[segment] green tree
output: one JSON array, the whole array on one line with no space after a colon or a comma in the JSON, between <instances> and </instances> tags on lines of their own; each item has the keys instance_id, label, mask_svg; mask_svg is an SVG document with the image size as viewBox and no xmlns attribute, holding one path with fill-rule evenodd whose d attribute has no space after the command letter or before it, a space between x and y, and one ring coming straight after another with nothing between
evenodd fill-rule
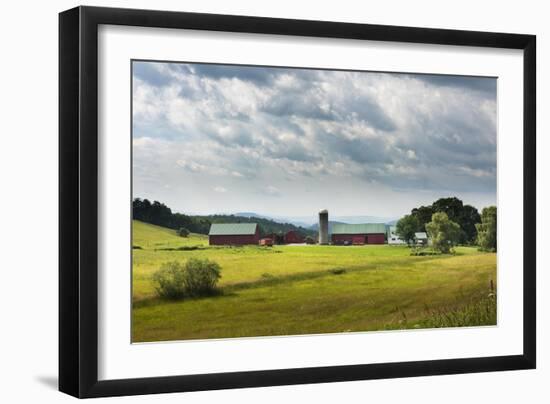
<instances>
[{"instance_id":1,"label":"green tree","mask_svg":"<svg viewBox=\"0 0 550 404\"><path fill-rule=\"evenodd\" d=\"M411 214L418 218L419 224L417 231L420 232L427 231L425 225L431 221L433 213L440 212L446 213L449 219L459 224L460 228L459 243L467 244L475 242L477 234L475 225L481 221L480 216L476 208L470 205L464 205L462 201L456 197L448 197L436 200L432 205L422 206L412 209Z\"/></svg>"},{"instance_id":2,"label":"green tree","mask_svg":"<svg viewBox=\"0 0 550 404\"><path fill-rule=\"evenodd\" d=\"M496 206L491 206L483 209L481 216L481 223L476 224L477 234L477 242L481 249L488 251L497 251L497 210Z\"/></svg>"},{"instance_id":3,"label":"green tree","mask_svg":"<svg viewBox=\"0 0 550 404\"><path fill-rule=\"evenodd\" d=\"M399 220L396 225L396 232L398 236L408 244L409 244L413 241L415 236L415 232L417 232L419 224L418 218L412 214L410 215L406 215Z\"/></svg>"},{"instance_id":4,"label":"green tree","mask_svg":"<svg viewBox=\"0 0 550 404\"><path fill-rule=\"evenodd\" d=\"M437 212L432 215L432 221L426 224L426 229L432 241L433 248L443 253L449 253L459 240L461 232L459 224L449 219L448 215L444 212Z\"/></svg>"},{"instance_id":5,"label":"green tree","mask_svg":"<svg viewBox=\"0 0 550 404\"><path fill-rule=\"evenodd\" d=\"M431 221L431 218L434 212L434 211L431 205L426 206L421 206L417 208L412 209L411 215L416 216L418 221L418 225L417 232L425 232L425 224Z\"/></svg>"},{"instance_id":6,"label":"green tree","mask_svg":"<svg viewBox=\"0 0 550 404\"><path fill-rule=\"evenodd\" d=\"M459 217L457 221L461 228L463 233L462 238L459 242L471 244L475 243L477 235L476 225L481 222L481 218L478 210L470 205L464 205L462 209L459 214Z\"/></svg>"},{"instance_id":7,"label":"green tree","mask_svg":"<svg viewBox=\"0 0 550 404\"><path fill-rule=\"evenodd\" d=\"M177 230L177 234L181 237L188 237L190 233L188 229L184 227L182 227Z\"/></svg>"}]
</instances>

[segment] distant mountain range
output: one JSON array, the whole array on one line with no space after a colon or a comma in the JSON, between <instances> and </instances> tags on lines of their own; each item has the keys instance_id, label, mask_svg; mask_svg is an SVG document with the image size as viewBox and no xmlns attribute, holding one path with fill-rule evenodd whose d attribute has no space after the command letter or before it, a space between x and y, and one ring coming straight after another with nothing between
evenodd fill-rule
<instances>
[{"instance_id":1,"label":"distant mountain range","mask_svg":"<svg viewBox=\"0 0 550 404\"><path fill-rule=\"evenodd\" d=\"M298 226L314 230L318 230L318 219L316 216L286 217L264 215L253 212L238 212L233 214L236 216L251 218L258 218L270 220L281 223L291 223ZM338 223L349 224L372 223L382 223L394 226L398 219L385 217L369 216L335 216L331 217L329 214L330 221L329 219L329 233L333 223Z\"/></svg>"},{"instance_id":2,"label":"distant mountain range","mask_svg":"<svg viewBox=\"0 0 550 404\"><path fill-rule=\"evenodd\" d=\"M332 234L333 225L336 224L345 224L344 222L332 221L329 220L328 227L328 233L331 234ZM319 227L318 223L316 223L312 225L307 229L310 229L316 232L318 232Z\"/></svg>"},{"instance_id":3,"label":"distant mountain range","mask_svg":"<svg viewBox=\"0 0 550 404\"><path fill-rule=\"evenodd\" d=\"M270 220L281 223L291 223L295 225L300 227L309 228L313 222L309 217L292 217L272 216L264 215L253 212L238 212L233 214L236 216L252 218L258 218Z\"/></svg>"}]
</instances>

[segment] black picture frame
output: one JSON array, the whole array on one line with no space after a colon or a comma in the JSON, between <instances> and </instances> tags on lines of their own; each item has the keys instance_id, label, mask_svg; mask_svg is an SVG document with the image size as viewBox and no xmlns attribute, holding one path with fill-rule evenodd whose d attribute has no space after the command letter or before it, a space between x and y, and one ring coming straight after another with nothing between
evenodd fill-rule
<instances>
[{"instance_id":1,"label":"black picture frame","mask_svg":"<svg viewBox=\"0 0 550 404\"><path fill-rule=\"evenodd\" d=\"M536 37L532 35L481 32L255 17L109 8L78 7L59 14L59 295L59 390L79 398L300 384L510 370L536 368L536 198ZM100 24L317 37L498 48L523 49L524 70L523 83L523 182L524 223L523 244L523 351L521 355L423 361L288 369L98 381L98 89L98 28Z\"/></svg>"}]
</instances>

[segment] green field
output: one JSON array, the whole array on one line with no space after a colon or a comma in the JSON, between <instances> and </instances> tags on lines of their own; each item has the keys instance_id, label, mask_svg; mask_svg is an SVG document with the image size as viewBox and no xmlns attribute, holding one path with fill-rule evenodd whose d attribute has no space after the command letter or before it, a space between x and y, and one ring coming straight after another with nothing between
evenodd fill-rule
<instances>
[{"instance_id":1,"label":"green field","mask_svg":"<svg viewBox=\"0 0 550 404\"><path fill-rule=\"evenodd\" d=\"M482 305L488 294L491 281L496 285L496 253L479 253L475 247L457 247L455 255L429 256L410 256L410 249L405 246L372 245L368 246L283 246L209 247L207 236L192 234L186 238L179 237L173 230L133 221L133 285L132 340L136 342L255 336L326 333L427 327L433 324L434 313L438 313L438 318L449 317L446 312L467 319L459 325L478 325L469 313ZM211 258L221 265L222 277L219 283L222 293L218 296L177 301L168 301L157 298L151 276L165 261L185 261L191 257Z\"/></svg>"}]
</instances>

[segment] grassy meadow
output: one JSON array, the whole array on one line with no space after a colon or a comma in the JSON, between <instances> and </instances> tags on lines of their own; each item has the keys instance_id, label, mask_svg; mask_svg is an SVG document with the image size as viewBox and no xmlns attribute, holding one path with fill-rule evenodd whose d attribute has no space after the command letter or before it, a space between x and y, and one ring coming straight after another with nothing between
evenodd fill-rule
<instances>
[{"instance_id":1,"label":"grassy meadow","mask_svg":"<svg viewBox=\"0 0 550 404\"><path fill-rule=\"evenodd\" d=\"M496 285L496 253L481 253L474 247L457 247L455 255L425 256L411 256L407 246L370 245L364 246L324 246L312 245L263 247L255 246L236 247L208 246L208 236L193 234L186 238L180 237L173 230L133 221L133 285L132 342L323 333L490 324L496 324L496 301L491 299L490 284ZM184 261L192 257L208 258L220 263L223 275L218 285L223 293L217 296L176 301L157 298L151 276L165 261Z\"/></svg>"}]
</instances>

